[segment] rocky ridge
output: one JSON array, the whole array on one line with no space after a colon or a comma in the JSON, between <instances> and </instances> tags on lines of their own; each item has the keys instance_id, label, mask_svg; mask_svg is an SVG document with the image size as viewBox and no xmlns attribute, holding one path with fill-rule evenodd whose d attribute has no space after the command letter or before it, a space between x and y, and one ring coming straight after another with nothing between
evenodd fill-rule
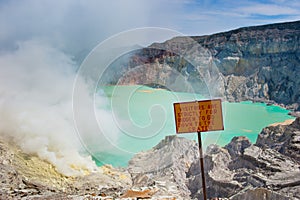
<instances>
[{"instance_id":1,"label":"rocky ridge","mask_svg":"<svg viewBox=\"0 0 300 200\"><path fill-rule=\"evenodd\" d=\"M125 84L150 84L152 83L162 85L174 91L191 91L203 94L210 97L221 97L229 101L238 101L249 100L280 104L289 108L297 110L300 102L300 81L299 77L300 73L300 21L275 24L242 28L226 32L205 36L177 37L169 40L163 43L155 43L148 47L134 53L127 63L123 63L121 69L114 70L115 74L110 83Z\"/></svg>"}]
</instances>

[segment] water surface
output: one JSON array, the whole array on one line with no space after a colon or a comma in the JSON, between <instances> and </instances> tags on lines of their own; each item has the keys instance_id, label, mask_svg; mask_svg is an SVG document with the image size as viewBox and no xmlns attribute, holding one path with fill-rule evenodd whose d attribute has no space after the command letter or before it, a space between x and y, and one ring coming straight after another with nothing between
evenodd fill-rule
<instances>
[{"instance_id":1,"label":"water surface","mask_svg":"<svg viewBox=\"0 0 300 200\"><path fill-rule=\"evenodd\" d=\"M178 102L201 100L202 96L193 94L174 92L137 85L138 86L107 86L103 88L104 92L103 95L108 97L109 101L105 108L113 111L115 122L118 126L120 131L118 135L118 141L115 145L119 149L118 153L111 151L103 152L99 152L101 160L98 164L111 164L115 166L126 166L128 161L134 153L147 150L159 143L165 136L176 134L175 129L175 124L173 103ZM205 149L209 144L217 144L223 146L227 144L235 136L245 136L249 138L252 143L255 143L257 136L263 128L273 123L280 122L294 118L288 115L288 111L278 106L269 106L263 103L258 103L246 102L236 103L222 102L224 125L225 131L202 132L202 141ZM192 139L197 140L197 133L189 133L187 134L182 134L178 135Z\"/></svg>"}]
</instances>

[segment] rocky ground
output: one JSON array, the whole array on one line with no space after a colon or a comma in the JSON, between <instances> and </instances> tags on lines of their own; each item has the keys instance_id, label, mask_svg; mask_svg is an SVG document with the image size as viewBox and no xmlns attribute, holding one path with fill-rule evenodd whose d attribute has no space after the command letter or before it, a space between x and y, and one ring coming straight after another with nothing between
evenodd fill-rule
<instances>
[{"instance_id":1,"label":"rocky ground","mask_svg":"<svg viewBox=\"0 0 300 200\"><path fill-rule=\"evenodd\" d=\"M205 160L205 172L207 184L208 198L251 199L300 199L300 165L299 161L300 127L300 118L289 125L273 125L264 129L260 134L255 145L251 143L246 137L239 137L233 138L231 142L223 148L216 145L210 145L206 151ZM198 156L197 145L195 142L173 136L168 137L150 151L138 154L133 158L129 164L129 172L134 173L133 180L133 184L150 185L157 184L159 188L163 188L167 191L171 189L173 193L176 193L184 199L202 199L201 178ZM161 166L161 168L155 168L155 166Z\"/></svg>"},{"instance_id":2,"label":"rocky ground","mask_svg":"<svg viewBox=\"0 0 300 200\"><path fill-rule=\"evenodd\" d=\"M35 156L22 153L20 149L9 143L1 140L0 145L0 199L135 199L202 199L201 179L200 175L198 146L196 142L187 139L174 136L168 136L152 149L135 155L130 162L127 169L116 169L110 166L99 167L99 172L80 177L67 177L59 174L51 164L41 160ZM280 200L291 199L300 199L300 117L292 123L280 124L270 126L263 129L254 145L246 137L237 137L224 147L213 145L208 147L204 158L208 197L213 198L238 200L243 199L276 199Z\"/></svg>"},{"instance_id":3,"label":"rocky ground","mask_svg":"<svg viewBox=\"0 0 300 200\"><path fill-rule=\"evenodd\" d=\"M130 174L124 170L116 170L109 166L106 166L99 168L99 172L80 177L67 177L60 174L56 171L54 166L42 160L35 156L22 153L20 149L9 143L1 140L0 145L0 199L80 199L90 199L96 197L104 199L114 199L131 187L132 182L131 181Z\"/></svg>"}]
</instances>

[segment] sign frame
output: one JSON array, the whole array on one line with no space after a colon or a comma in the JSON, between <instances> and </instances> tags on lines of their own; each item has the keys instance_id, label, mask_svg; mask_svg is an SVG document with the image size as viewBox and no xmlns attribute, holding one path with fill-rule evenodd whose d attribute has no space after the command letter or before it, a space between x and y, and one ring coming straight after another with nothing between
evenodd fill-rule
<instances>
[{"instance_id":1,"label":"sign frame","mask_svg":"<svg viewBox=\"0 0 300 200\"><path fill-rule=\"evenodd\" d=\"M197 132L201 132L214 131L224 130L223 118L222 107L222 103L221 99L214 99L210 100L204 100L188 102L181 102L173 104L175 117L176 131L177 134ZM182 124L189 125L189 127L185 126L181 126ZM185 111L181 111L181 109L186 109Z\"/></svg>"}]
</instances>

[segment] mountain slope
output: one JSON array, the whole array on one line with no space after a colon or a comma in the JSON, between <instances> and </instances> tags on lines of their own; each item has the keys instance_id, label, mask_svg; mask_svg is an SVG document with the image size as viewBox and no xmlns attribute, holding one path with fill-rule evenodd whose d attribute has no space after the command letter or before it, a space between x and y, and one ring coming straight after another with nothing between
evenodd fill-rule
<instances>
[{"instance_id":1,"label":"mountain slope","mask_svg":"<svg viewBox=\"0 0 300 200\"><path fill-rule=\"evenodd\" d=\"M222 97L230 101L252 100L256 101L273 102L286 105L293 109L297 109L300 102L300 56L300 21L275 24L242 28L226 32L206 36L178 37L169 40L163 43L154 43L150 47L142 49L134 54L125 65L124 63L118 74L114 76L114 81L120 84L147 84L152 83L162 85L176 91L191 91L181 85L185 84L174 84L180 76L184 76L188 86L191 85L192 91L215 97Z\"/></svg>"}]
</instances>

